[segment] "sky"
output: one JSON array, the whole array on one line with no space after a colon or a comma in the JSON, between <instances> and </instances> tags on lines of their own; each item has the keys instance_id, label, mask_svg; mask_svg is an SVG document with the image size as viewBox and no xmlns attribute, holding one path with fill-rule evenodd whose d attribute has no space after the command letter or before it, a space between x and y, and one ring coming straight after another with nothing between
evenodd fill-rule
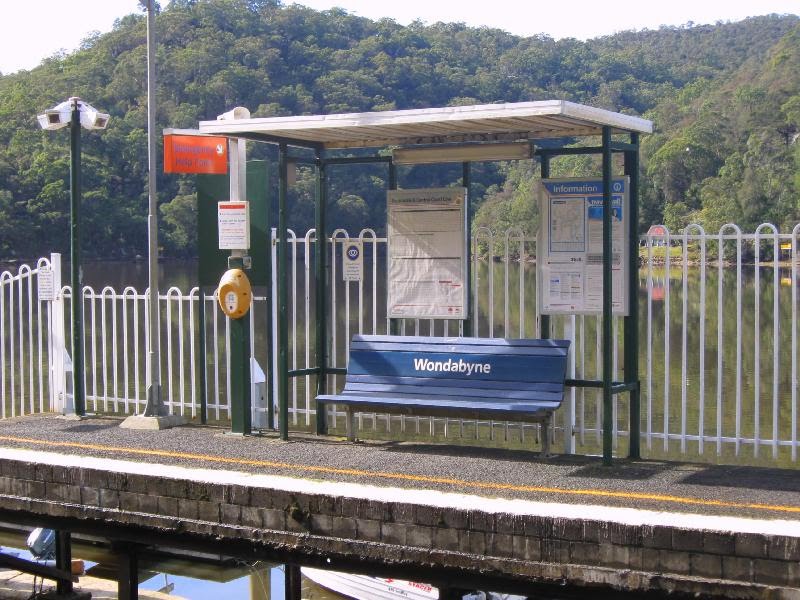
<instances>
[{"instance_id":1,"label":"sky","mask_svg":"<svg viewBox=\"0 0 800 600\"><path fill-rule=\"evenodd\" d=\"M357 15L375 19L389 17L404 25L418 19L426 23L445 22L463 22L471 26L490 26L523 36L546 34L556 39L573 37L584 40L629 29L655 29L662 25L706 24L721 21L735 21L750 16L778 13L800 14L800 0L616 0L609 2L594 0L572 0L568 2L538 2L534 0L402 0L396 1L374 0L301 0L296 3L322 10L337 6ZM0 72L7 74L23 69L33 69L44 59L62 51L71 52L94 31L106 32L111 30L116 19L132 13L141 13L138 0L79 0L73 4L55 0L4 0L4 14L0 24ZM292 4L291 0L283 0L284 5ZM166 6L169 0L161 0L162 6Z\"/></svg>"}]
</instances>

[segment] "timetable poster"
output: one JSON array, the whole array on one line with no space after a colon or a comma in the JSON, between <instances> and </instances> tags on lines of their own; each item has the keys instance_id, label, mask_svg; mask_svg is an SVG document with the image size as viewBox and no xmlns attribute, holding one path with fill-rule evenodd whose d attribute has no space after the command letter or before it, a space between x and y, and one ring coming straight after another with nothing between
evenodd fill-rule
<instances>
[{"instance_id":1,"label":"timetable poster","mask_svg":"<svg viewBox=\"0 0 800 600\"><path fill-rule=\"evenodd\" d=\"M603 181L594 179L549 179L541 181L539 204L542 220L537 255L537 275L541 314L598 314L602 312L603 292ZM611 254L612 278L612 312L616 315L628 315L629 297L627 286L628 250L629 178L612 179L611 210L612 245Z\"/></svg>"},{"instance_id":2,"label":"timetable poster","mask_svg":"<svg viewBox=\"0 0 800 600\"><path fill-rule=\"evenodd\" d=\"M466 188L459 187L437 189L391 190L387 196L388 218L388 306L387 315L391 318L430 318L465 319L467 314L466 265L467 232L466 225Z\"/></svg>"}]
</instances>

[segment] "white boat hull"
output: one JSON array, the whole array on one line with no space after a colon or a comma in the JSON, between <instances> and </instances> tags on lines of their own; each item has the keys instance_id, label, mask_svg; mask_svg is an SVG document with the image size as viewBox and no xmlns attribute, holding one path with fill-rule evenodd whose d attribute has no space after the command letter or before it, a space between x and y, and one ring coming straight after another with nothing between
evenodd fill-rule
<instances>
[{"instance_id":1,"label":"white boat hull","mask_svg":"<svg viewBox=\"0 0 800 600\"><path fill-rule=\"evenodd\" d=\"M358 600L439 600L439 589L428 584L395 579L389 579L363 575L323 570L307 567L301 567L302 574L319 585L337 593Z\"/></svg>"}]
</instances>

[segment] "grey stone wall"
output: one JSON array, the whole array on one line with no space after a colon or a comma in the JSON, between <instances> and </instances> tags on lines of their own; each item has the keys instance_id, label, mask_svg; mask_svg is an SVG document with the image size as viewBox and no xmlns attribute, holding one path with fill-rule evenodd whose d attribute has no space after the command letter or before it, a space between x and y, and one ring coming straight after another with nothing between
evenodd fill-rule
<instances>
[{"instance_id":1,"label":"grey stone wall","mask_svg":"<svg viewBox=\"0 0 800 600\"><path fill-rule=\"evenodd\" d=\"M189 543L218 543L229 549L290 553L294 557L332 558L332 563L359 564L447 573L450 579L465 576L504 578L518 583L535 582L557 585L583 585L607 590L652 591L704 597L800 599L800 540L795 537L616 523L591 518L575 519L494 512L489 498L477 509L447 508L396 501L385 501L162 476L129 473L0 459L0 514L5 521L18 517L62 520L76 530L106 524L110 529L138 531L145 539L149 532Z\"/></svg>"}]
</instances>

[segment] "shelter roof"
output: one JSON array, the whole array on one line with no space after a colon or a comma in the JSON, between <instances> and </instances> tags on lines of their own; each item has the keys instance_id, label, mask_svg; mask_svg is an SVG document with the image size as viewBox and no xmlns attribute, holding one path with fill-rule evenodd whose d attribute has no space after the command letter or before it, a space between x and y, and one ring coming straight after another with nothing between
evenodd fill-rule
<instances>
[{"instance_id":1,"label":"shelter roof","mask_svg":"<svg viewBox=\"0 0 800 600\"><path fill-rule=\"evenodd\" d=\"M394 145L437 144L463 142L532 140L550 138L601 135L603 127L609 126L613 133L652 133L652 122L641 118L561 100L491 104L377 112L200 121L199 128L200 133L287 142L291 145L318 147L327 149L380 147Z\"/></svg>"}]
</instances>

